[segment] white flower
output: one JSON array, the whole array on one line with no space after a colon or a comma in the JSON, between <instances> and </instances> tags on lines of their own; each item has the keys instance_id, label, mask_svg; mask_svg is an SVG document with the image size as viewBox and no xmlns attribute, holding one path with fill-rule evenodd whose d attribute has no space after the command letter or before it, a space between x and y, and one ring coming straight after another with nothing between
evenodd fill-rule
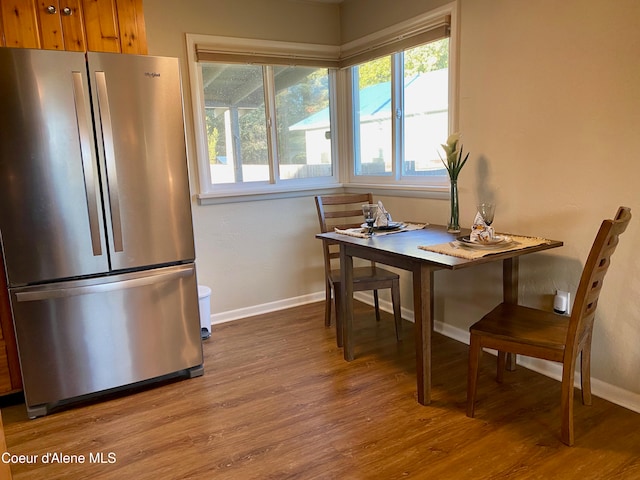
<instances>
[{"instance_id":1,"label":"white flower","mask_svg":"<svg viewBox=\"0 0 640 480\"><path fill-rule=\"evenodd\" d=\"M451 180L456 180L462 168L466 162L469 156L469 153L462 159L462 144L460 144L460 133L454 133L448 136L447 143L441 145L446 155L446 160L441 157L441 160L448 172Z\"/></svg>"}]
</instances>

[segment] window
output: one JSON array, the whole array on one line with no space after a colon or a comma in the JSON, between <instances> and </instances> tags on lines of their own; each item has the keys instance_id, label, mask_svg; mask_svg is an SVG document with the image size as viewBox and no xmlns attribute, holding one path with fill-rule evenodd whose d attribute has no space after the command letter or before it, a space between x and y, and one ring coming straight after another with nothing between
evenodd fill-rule
<instances>
[{"instance_id":1,"label":"window","mask_svg":"<svg viewBox=\"0 0 640 480\"><path fill-rule=\"evenodd\" d=\"M278 164L276 180L285 180L333 176L331 148L329 105L329 78L327 70L308 67L280 67L208 63L203 63L201 67L204 87L206 133L211 184L221 184L258 182L270 182L273 165ZM275 99L275 140L277 148L275 157L270 154L267 107L264 99L268 96ZM269 91L265 85L274 85L273 91ZM273 78L272 82L264 80Z\"/></svg>"},{"instance_id":2,"label":"window","mask_svg":"<svg viewBox=\"0 0 640 480\"><path fill-rule=\"evenodd\" d=\"M275 89L276 121L276 129L278 141L279 178L283 180L302 178L332 177L333 167L331 149L331 132L329 78L327 69L317 69L309 67L288 67L273 67Z\"/></svg>"},{"instance_id":3,"label":"window","mask_svg":"<svg viewBox=\"0 0 640 480\"><path fill-rule=\"evenodd\" d=\"M266 116L263 68L249 65L231 65L206 63L201 65L204 88L207 149L211 183L216 184L269 181L270 177Z\"/></svg>"},{"instance_id":4,"label":"window","mask_svg":"<svg viewBox=\"0 0 640 480\"><path fill-rule=\"evenodd\" d=\"M449 130L449 75L448 62L449 42L446 38L352 67L352 78L354 157L354 177L386 177L392 180L415 180L429 176L444 176L446 172L439 156L440 144L446 141Z\"/></svg>"},{"instance_id":5,"label":"window","mask_svg":"<svg viewBox=\"0 0 640 480\"><path fill-rule=\"evenodd\" d=\"M448 178L439 157L440 146L455 129L455 34L457 7L455 1L437 9L340 46L293 43L190 34L186 35L198 161L199 199L214 202L250 195L295 195L296 191L328 189L344 186L406 190L448 195Z\"/></svg>"},{"instance_id":6,"label":"window","mask_svg":"<svg viewBox=\"0 0 640 480\"><path fill-rule=\"evenodd\" d=\"M402 58L403 74L403 122L401 126L404 138L401 162L402 176L447 175L438 153L441 144L446 142L449 132L449 71L448 67L449 53L449 40L447 38L408 50L398 55Z\"/></svg>"},{"instance_id":7,"label":"window","mask_svg":"<svg viewBox=\"0 0 640 480\"><path fill-rule=\"evenodd\" d=\"M380 48L371 47L369 53L361 46L360 51L353 53L348 71L351 105L353 163L349 170L349 182L353 184L409 186L425 186L440 190L448 187L448 176L440 158L441 148L455 124L451 102L453 78L451 64L451 41L452 11L440 11L433 18L424 20L424 26L414 26L415 33L412 38L387 34L390 40L380 40Z\"/></svg>"},{"instance_id":8,"label":"window","mask_svg":"<svg viewBox=\"0 0 640 480\"><path fill-rule=\"evenodd\" d=\"M336 61L291 59L285 56L256 55L254 47L246 54L213 51L194 42L196 55L191 64L197 136L199 141L198 157L201 196L229 196L284 191L337 185L337 173L332 132L334 101L335 68L331 68Z\"/></svg>"},{"instance_id":9,"label":"window","mask_svg":"<svg viewBox=\"0 0 640 480\"><path fill-rule=\"evenodd\" d=\"M356 175L390 175L393 171L392 134L392 112L391 57L386 57L353 67L353 91L352 95L354 134L354 154Z\"/></svg>"}]
</instances>

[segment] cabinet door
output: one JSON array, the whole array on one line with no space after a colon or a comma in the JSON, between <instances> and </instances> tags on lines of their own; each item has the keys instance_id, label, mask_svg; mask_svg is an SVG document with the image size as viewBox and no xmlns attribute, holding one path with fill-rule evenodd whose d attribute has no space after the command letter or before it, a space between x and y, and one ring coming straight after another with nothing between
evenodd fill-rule
<instances>
[{"instance_id":1,"label":"cabinet door","mask_svg":"<svg viewBox=\"0 0 640 480\"><path fill-rule=\"evenodd\" d=\"M46 2L38 1L37 6L37 10L41 36L41 48L53 50L63 50L64 48L62 25L60 19L60 10L58 0L47 0Z\"/></svg>"},{"instance_id":2,"label":"cabinet door","mask_svg":"<svg viewBox=\"0 0 640 480\"><path fill-rule=\"evenodd\" d=\"M60 18L62 26L64 43L64 50L71 51L86 51L86 40L83 16L82 4L81 0L63 0L61 3Z\"/></svg>"},{"instance_id":3,"label":"cabinet door","mask_svg":"<svg viewBox=\"0 0 640 480\"><path fill-rule=\"evenodd\" d=\"M115 0L82 0L82 5L88 51L108 52L121 53L116 3Z\"/></svg>"},{"instance_id":4,"label":"cabinet door","mask_svg":"<svg viewBox=\"0 0 640 480\"><path fill-rule=\"evenodd\" d=\"M0 3L2 23L5 31L6 46L25 48L37 48L57 50L85 51L85 40L80 0L54 0L18 1Z\"/></svg>"},{"instance_id":5,"label":"cabinet door","mask_svg":"<svg viewBox=\"0 0 640 480\"><path fill-rule=\"evenodd\" d=\"M147 54L146 31L145 27L142 0L116 0L118 20L120 33L121 52L129 54Z\"/></svg>"},{"instance_id":6,"label":"cabinet door","mask_svg":"<svg viewBox=\"0 0 640 480\"><path fill-rule=\"evenodd\" d=\"M0 4L0 46L6 46L5 41L4 35L3 18L3 13Z\"/></svg>"},{"instance_id":7,"label":"cabinet door","mask_svg":"<svg viewBox=\"0 0 640 480\"><path fill-rule=\"evenodd\" d=\"M0 46L75 51L90 51L141 54L147 54L146 33L143 10L143 0L1 0L0 5Z\"/></svg>"},{"instance_id":8,"label":"cabinet door","mask_svg":"<svg viewBox=\"0 0 640 480\"><path fill-rule=\"evenodd\" d=\"M40 39L37 21L36 3L35 0L2 0L0 3L0 15L2 19L5 42L6 46L10 47L29 48L40 48Z\"/></svg>"}]
</instances>

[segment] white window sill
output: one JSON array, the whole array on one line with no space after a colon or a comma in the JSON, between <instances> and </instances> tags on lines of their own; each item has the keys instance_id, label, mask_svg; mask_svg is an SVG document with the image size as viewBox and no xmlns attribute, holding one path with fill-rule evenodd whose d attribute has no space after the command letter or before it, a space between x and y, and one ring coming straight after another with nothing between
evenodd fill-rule
<instances>
[{"instance_id":1,"label":"white window sill","mask_svg":"<svg viewBox=\"0 0 640 480\"><path fill-rule=\"evenodd\" d=\"M330 185L311 185L294 187L290 186L284 186L279 188L272 185L268 187L249 188L240 190L211 193L201 193L196 196L199 205L208 205L257 201L320 195L327 194L339 193L343 191L343 184L332 184Z\"/></svg>"},{"instance_id":2,"label":"white window sill","mask_svg":"<svg viewBox=\"0 0 640 480\"><path fill-rule=\"evenodd\" d=\"M371 192L377 196L388 196L437 199L449 199L450 194L449 186L390 185L370 184L335 184L322 186L316 185L312 186L286 187L279 188L271 186L267 188L260 188L213 193L203 193L196 196L199 205L209 205L279 199L331 194L347 193Z\"/></svg>"},{"instance_id":3,"label":"white window sill","mask_svg":"<svg viewBox=\"0 0 640 480\"><path fill-rule=\"evenodd\" d=\"M408 197L415 198L444 199L450 199L450 188L449 184L443 185L432 185L428 186L420 185L402 185L398 184L388 185L361 183L351 183L344 185L346 192L350 193L371 192L375 195L380 196Z\"/></svg>"}]
</instances>

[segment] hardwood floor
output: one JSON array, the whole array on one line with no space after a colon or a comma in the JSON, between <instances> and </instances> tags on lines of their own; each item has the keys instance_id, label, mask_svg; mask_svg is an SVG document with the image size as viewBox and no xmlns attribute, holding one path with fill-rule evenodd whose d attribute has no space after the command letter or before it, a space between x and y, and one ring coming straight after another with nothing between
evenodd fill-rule
<instances>
[{"instance_id":1,"label":"hardwood floor","mask_svg":"<svg viewBox=\"0 0 640 480\"><path fill-rule=\"evenodd\" d=\"M377 325L371 307L356 303L356 360L347 364L335 344L335 331L324 327L322 302L215 326L210 340L205 342L205 376L163 385L95 403L76 406L36 420L27 420L23 404L2 408L8 451L15 455L39 456L34 464L12 464L13 480L40 479L387 479L411 478L456 479L536 478L545 479L640 479L640 415L596 397L592 407L582 406L576 394L575 417L576 445L568 448L559 441L560 383L522 368L505 375L505 384L495 383L495 356L483 354L475 419L465 417L467 346L437 334L433 342L433 403L425 408L416 402L413 324L405 323L403 343L396 343L392 316L386 314ZM85 455L85 463L43 463L46 454ZM90 463L90 454L102 453L104 463Z\"/></svg>"}]
</instances>

